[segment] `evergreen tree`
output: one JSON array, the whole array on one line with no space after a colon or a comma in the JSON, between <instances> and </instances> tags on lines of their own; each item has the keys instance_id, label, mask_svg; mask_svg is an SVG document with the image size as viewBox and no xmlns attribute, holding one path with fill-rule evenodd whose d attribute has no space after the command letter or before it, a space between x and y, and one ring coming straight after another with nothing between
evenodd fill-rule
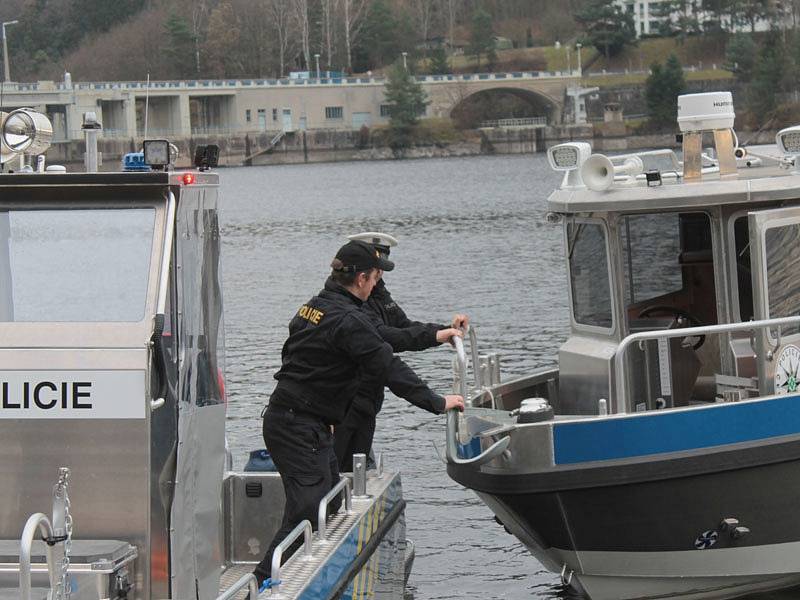
<instances>
[{"instance_id":1,"label":"evergreen tree","mask_svg":"<svg viewBox=\"0 0 800 600\"><path fill-rule=\"evenodd\" d=\"M661 35L676 35L681 42L689 35L700 33L701 27L697 15L699 11L699 0L665 0L651 5L651 13L660 20L658 28Z\"/></svg>"},{"instance_id":2,"label":"evergreen tree","mask_svg":"<svg viewBox=\"0 0 800 600\"><path fill-rule=\"evenodd\" d=\"M170 76L181 79L194 77L194 56L195 38L188 20L172 12L164 24L165 38L164 54L168 57L171 70Z\"/></svg>"},{"instance_id":3,"label":"evergreen tree","mask_svg":"<svg viewBox=\"0 0 800 600\"><path fill-rule=\"evenodd\" d=\"M438 46L433 50L431 51L430 58L430 73L435 74L448 74L451 70L448 61L446 52L443 46Z\"/></svg>"},{"instance_id":4,"label":"evergreen tree","mask_svg":"<svg viewBox=\"0 0 800 600\"><path fill-rule=\"evenodd\" d=\"M583 9L575 15L575 19L581 24L587 35L589 42L597 48L607 59L619 53L626 45L634 43L636 38L635 28L632 13L625 11L612 0L589 0Z\"/></svg>"},{"instance_id":5,"label":"evergreen tree","mask_svg":"<svg viewBox=\"0 0 800 600\"><path fill-rule=\"evenodd\" d=\"M413 128L417 125L420 114L424 113L425 108L429 102L424 91L399 60L389 69L384 93L386 102L389 106L390 118L390 146L396 150L411 146Z\"/></svg>"},{"instance_id":6,"label":"evergreen tree","mask_svg":"<svg viewBox=\"0 0 800 600\"><path fill-rule=\"evenodd\" d=\"M762 120L767 120L769 113L774 111L777 106L777 95L783 91L785 78L787 74L786 56L782 46L780 36L774 32L765 38L764 43L759 53L747 95L747 101L750 111Z\"/></svg>"},{"instance_id":7,"label":"evergreen tree","mask_svg":"<svg viewBox=\"0 0 800 600\"><path fill-rule=\"evenodd\" d=\"M757 47L751 35L747 33L739 33L732 36L729 40L726 49L725 60L726 58L726 68L731 71L736 75L736 79L741 82L748 82L751 78L757 54Z\"/></svg>"},{"instance_id":8,"label":"evergreen tree","mask_svg":"<svg viewBox=\"0 0 800 600\"><path fill-rule=\"evenodd\" d=\"M654 63L651 67L651 73L646 82L645 96L649 114L650 122L659 127L675 126L677 115L677 97L685 90L685 81L681 64L675 54L671 54L663 67L660 63Z\"/></svg>"},{"instance_id":9,"label":"evergreen tree","mask_svg":"<svg viewBox=\"0 0 800 600\"><path fill-rule=\"evenodd\" d=\"M481 57L485 56L490 67L497 59L494 44L492 24L492 16L481 8L479 8L473 13L471 27L470 41L468 52L470 55L476 57L478 69L480 69Z\"/></svg>"}]
</instances>

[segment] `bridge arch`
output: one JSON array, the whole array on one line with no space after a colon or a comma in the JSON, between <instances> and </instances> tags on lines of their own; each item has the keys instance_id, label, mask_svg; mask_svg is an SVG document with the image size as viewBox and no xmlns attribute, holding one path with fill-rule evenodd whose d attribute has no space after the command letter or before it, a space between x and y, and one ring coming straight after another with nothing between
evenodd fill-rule
<instances>
[{"instance_id":1,"label":"bridge arch","mask_svg":"<svg viewBox=\"0 0 800 600\"><path fill-rule=\"evenodd\" d=\"M524 88L508 86L499 86L475 90L459 98L453 105L449 113L450 118L464 128L474 128L479 127L481 122L512 118L546 117L548 124L554 124L560 121L561 115L561 103L546 93Z\"/></svg>"}]
</instances>

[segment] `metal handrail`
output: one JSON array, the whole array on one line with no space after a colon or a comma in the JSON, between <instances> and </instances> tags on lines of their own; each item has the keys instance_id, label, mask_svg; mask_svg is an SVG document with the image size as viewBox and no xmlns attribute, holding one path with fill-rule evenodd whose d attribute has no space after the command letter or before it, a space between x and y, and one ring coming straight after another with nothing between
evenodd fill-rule
<instances>
[{"instance_id":1,"label":"metal handrail","mask_svg":"<svg viewBox=\"0 0 800 600\"><path fill-rule=\"evenodd\" d=\"M33 513L26 522L20 541L20 554L19 587L21 600L31 600L31 556L34 537L37 527L43 538L53 538L53 529L47 516L42 513ZM57 584L56 577L53 546L48 545L46 547L46 557L51 590L55 589Z\"/></svg>"},{"instance_id":2,"label":"metal handrail","mask_svg":"<svg viewBox=\"0 0 800 600\"><path fill-rule=\"evenodd\" d=\"M300 535L304 536L303 554L306 559L310 558L312 554L312 527L309 520L303 520L275 549L273 553L271 567L271 594L274 596L279 594L280 584L280 572L283 553Z\"/></svg>"},{"instance_id":3,"label":"metal handrail","mask_svg":"<svg viewBox=\"0 0 800 600\"><path fill-rule=\"evenodd\" d=\"M474 326L468 326L467 332L469 337L474 379L475 379L475 384L477 389L482 389L483 384L479 367L479 357L476 331ZM464 367L462 381L466 375L466 364ZM464 393L463 395L466 401L466 394Z\"/></svg>"},{"instance_id":4,"label":"metal handrail","mask_svg":"<svg viewBox=\"0 0 800 600\"><path fill-rule=\"evenodd\" d=\"M764 328L800 324L800 316L744 322L654 331L634 333L625 337L619 345L614 356L614 362L616 393L615 413L627 413L627 398L626 379L623 370L623 360L624 354L628 347L635 342L649 340L666 339L743 331L751 331Z\"/></svg>"},{"instance_id":5,"label":"metal handrail","mask_svg":"<svg viewBox=\"0 0 800 600\"><path fill-rule=\"evenodd\" d=\"M318 511L318 537L321 542L326 542L327 530L326 526L327 510L328 506L333 499L343 492L345 500L345 509L348 514L352 511L352 503L351 482L349 478L345 477L340 480L338 484L331 489L320 501Z\"/></svg>"},{"instance_id":6,"label":"metal handrail","mask_svg":"<svg viewBox=\"0 0 800 600\"><path fill-rule=\"evenodd\" d=\"M448 463L462 465L479 466L497 457L506 450L510 442L510 437L505 437L495 443L475 458L463 459L458 456L457 440L458 436L458 419L459 411L455 408L447 411L446 440L446 456ZM460 375L460 382L461 394L465 401L467 396L466 373L466 356L462 339L454 335L453 341L456 352Z\"/></svg>"},{"instance_id":7,"label":"metal handrail","mask_svg":"<svg viewBox=\"0 0 800 600\"><path fill-rule=\"evenodd\" d=\"M250 600L256 600L259 593L258 582L255 575L252 573L248 573L235 582L233 585L220 595L218 596L217 600L232 600L238 592L247 586L249 589L249 594Z\"/></svg>"}]
</instances>

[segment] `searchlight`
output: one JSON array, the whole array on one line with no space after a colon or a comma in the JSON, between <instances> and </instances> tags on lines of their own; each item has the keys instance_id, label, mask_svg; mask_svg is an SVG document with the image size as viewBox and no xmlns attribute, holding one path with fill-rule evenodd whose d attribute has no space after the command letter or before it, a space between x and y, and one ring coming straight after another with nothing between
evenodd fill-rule
<instances>
[{"instance_id":1,"label":"searchlight","mask_svg":"<svg viewBox=\"0 0 800 600\"><path fill-rule=\"evenodd\" d=\"M0 112L0 159L3 163L20 154L33 155L43 154L50 146L53 134L52 125L47 116L31 109L21 108L6 114Z\"/></svg>"}]
</instances>

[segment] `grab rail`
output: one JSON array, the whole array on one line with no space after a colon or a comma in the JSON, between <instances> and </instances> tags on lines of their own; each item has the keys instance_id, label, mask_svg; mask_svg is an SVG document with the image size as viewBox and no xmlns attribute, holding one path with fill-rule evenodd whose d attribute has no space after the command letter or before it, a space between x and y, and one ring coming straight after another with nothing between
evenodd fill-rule
<instances>
[{"instance_id":1,"label":"grab rail","mask_svg":"<svg viewBox=\"0 0 800 600\"><path fill-rule=\"evenodd\" d=\"M33 513L26 522L20 541L20 556L19 587L21 600L31 600L31 561L32 545L37 527L43 538L53 539L53 529L47 516L42 513ZM56 577L53 546L47 544L46 549L46 557L51 590L55 590L57 586Z\"/></svg>"},{"instance_id":2,"label":"grab rail","mask_svg":"<svg viewBox=\"0 0 800 600\"><path fill-rule=\"evenodd\" d=\"M280 574L283 552L298 538L302 535L304 536L304 549L303 554L306 559L310 558L312 554L311 543L312 545L312 527L310 521L303 519L292 531L275 549L273 553L271 567L271 592L272 596L279 594L280 584ZM254 598L251 594L251 600Z\"/></svg>"},{"instance_id":3,"label":"grab rail","mask_svg":"<svg viewBox=\"0 0 800 600\"><path fill-rule=\"evenodd\" d=\"M788 325L800 324L800 316L715 325L633 333L625 337L619 345L614 356L614 372L616 391L614 413L626 413L628 408L627 399L627 381L623 372L623 356L628 347L635 342L639 341L663 339L735 332L740 331L752 331L758 329Z\"/></svg>"},{"instance_id":4,"label":"grab rail","mask_svg":"<svg viewBox=\"0 0 800 600\"><path fill-rule=\"evenodd\" d=\"M320 501L318 511L318 537L321 542L327 542L327 531L326 527L327 509L331 501L343 492L345 500L345 509L348 514L352 511L352 504L351 483L349 478L345 477L340 480L338 484L331 489Z\"/></svg>"},{"instance_id":5,"label":"grab rail","mask_svg":"<svg viewBox=\"0 0 800 600\"><path fill-rule=\"evenodd\" d=\"M249 596L250 600L256 600L259 593L257 577L252 573L248 573L235 582L235 583L218 597L217 600L232 600L236 595L236 594L247 586L249 589Z\"/></svg>"},{"instance_id":6,"label":"grab rail","mask_svg":"<svg viewBox=\"0 0 800 600\"><path fill-rule=\"evenodd\" d=\"M447 411L446 438L446 456L448 463L462 465L479 466L497 457L506 450L510 442L510 437L505 437L495 443L475 458L463 459L458 456L457 440L458 436L458 419L459 411L455 408ZM462 339L455 335L452 339L455 347L460 374L460 390L465 402L467 398L466 369L466 356Z\"/></svg>"},{"instance_id":7,"label":"grab rail","mask_svg":"<svg viewBox=\"0 0 800 600\"><path fill-rule=\"evenodd\" d=\"M481 389L483 386L479 365L479 357L476 331L474 326L469 326L467 331L469 338L472 363L476 389ZM466 365L462 376L466 376ZM466 399L466 395L464 395L465 401Z\"/></svg>"}]
</instances>

